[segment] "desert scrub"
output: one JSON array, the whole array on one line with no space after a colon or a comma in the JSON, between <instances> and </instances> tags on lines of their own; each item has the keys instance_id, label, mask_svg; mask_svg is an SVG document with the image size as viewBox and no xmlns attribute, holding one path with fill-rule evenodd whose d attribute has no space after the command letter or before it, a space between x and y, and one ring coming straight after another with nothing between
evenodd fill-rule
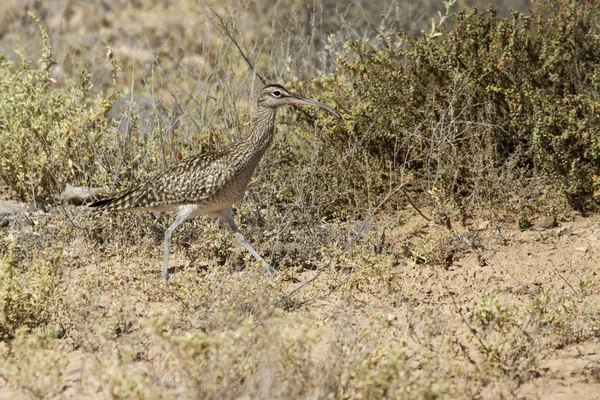
<instances>
[{"instance_id":1,"label":"desert scrub","mask_svg":"<svg viewBox=\"0 0 600 400\"><path fill-rule=\"evenodd\" d=\"M14 244L10 244L7 252L0 261L0 308L2 312L0 318L0 340L6 340L12 338L17 330L21 328L32 328L44 326L53 321L55 316L53 312L57 307L62 266L59 255L59 251L48 248L44 250L34 250L32 260L25 258L19 262L16 257Z\"/></svg>"},{"instance_id":2,"label":"desert scrub","mask_svg":"<svg viewBox=\"0 0 600 400\"><path fill-rule=\"evenodd\" d=\"M453 24L435 24L432 32L412 36L400 29L380 35L377 43L356 40L346 42L335 74L318 76L308 85L296 84L307 91L323 93L322 98L344 113L344 123L326 126L327 139L339 149L350 143L360 143L355 160L364 165L366 160L379 159L379 177L370 188L372 202L374 190L384 191L412 172L415 186L424 191L437 187L467 205L502 205L520 186L518 182L528 181L531 188L539 179L549 190L557 189L572 207L580 209L597 205L600 170L599 112L600 66L597 55L600 51L600 36L596 33L600 17L597 6L592 2L546 0L537 2L538 8L529 14L514 12L510 18L499 18L491 7L485 13L473 8L453 15ZM526 187L517 195L523 198L532 195ZM303 113L300 118L315 122L311 114Z\"/></svg>"},{"instance_id":3,"label":"desert scrub","mask_svg":"<svg viewBox=\"0 0 600 400\"><path fill-rule=\"evenodd\" d=\"M539 324L530 323L529 312L526 307L512 306L500 300L496 294L489 292L481 297L477 306L473 312L471 325L465 321L467 325L466 340L478 347L478 353L472 360L477 367L473 372L480 384L486 385L494 385L494 379L502 379L502 377L509 377L512 385L518 385L537 375L538 361L539 355L544 344L531 339L539 333L542 338Z\"/></svg>"},{"instance_id":4,"label":"desert scrub","mask_svg":"<svg viewBox=\"0 0 600 400\"><path fill-rule=\"evenodd\" d=\"M21 328L16 331L14 339L9 342L0 342L0 377L11 387L19 388L24 392L28 394L28 398L42 399L58 395L64 390L65 380L64 374L68 361L65 355L65 346L56 339L58 330L44 330L38 329L31 331L25 328Z\"/></svg>"},{"instance_id":5,"label":"desert scrub","mask_svg":"<svg viewBox=\"0 0 600 400\"><path fill-rule=\"evenodd\" d=\"M37 18L30 14L39 25L44 45L43 55L39 61L39 68L34 67L24 54L17 52L21 60L18 64L9 61L0 53L0 184L6 187L9 195L16 199L27 201L51 201L68 184L94 186L115 182L119 184L138 177L139 171L156 167L160 153L155 146L158 142L153 135L141 135L136 124L126 133L119 133L116 124L106 116L115 98L114 89L104 95L94 92L90 74L84 71L75 79L69 81L67 89L55 85L51 70L55 64L47 33Z\"/></svg>"},{"instance_id":6,"label":"desert scrub","mask_svg":"<svg viewBox=\"0 0 600 400\"><path fill-rule=\"evenodd\" d=\"M82 72L78 83L71 83L67 91L54 88L51 76L51 68L55 64L47 33L39 21L30 14L39 24L44 45L43 55L39 62L41 68L31 68L31 63L22 53L18 53L21 58L20 65L16 66L0 55L0 142L0 180L9 190L10 195L23 200L43 200L50 199L52 195L60 192L61 186L68 182L79 182L84 175L93 176L94 154L92 143L98 141L100 133L107 128L107 120L102 117L111 105L98 96L90 108L88 96L91 86L88 73Z\"/></svg>"},{"instance_id":7,"label":"desert scrub","mask_svg":"<svg viewBox=\"0 0 600 400\"><path fill-rule=\"evenodd\" d=\"M406 341L401 340L389 342L384 339L389 328L375 327L353 331L345 318L334 319L334 337L328 342L323 341L323 329L315 325L314 319L300 314L290 314L280 311L275 314L263 312L243 318L239 314L236 322L224 327L209 327L191 332L173 331L173 310L153 315L142 324L157 345L154 371L170 371L163 379L175 382L193 398L234 398L244 395L254 398L403 398L407 399L444 398L449 391L450 382L443 380L430 380L418 372L413 372L408 365L409 357ZM122 370L127 376L132 375L131 364ZM154 377L153 382L160 381Z\"/></svg>"},{"instance_id":8,"label":"desert scrub","mask_svg":"<svg viewBox=\"0 0 600 400\"><path fill-rule=\"evenodd\" d=\"M514 302L511 296L502 296L493 292L487 292L481 297L471 315L470 322L465 321L467 326L466 339L477 346L479 354L474 359L477 363L482 382L491 382L490 377L495 376L511 377L512 382L519 383L538 375L540 355L548 348L561 348L571 343L576 343L594 338L594 310L598 311L595 299L583 294L577 296L556 294L552 295L546 290L538 293L528 295L530 301Z\"/></svg>"}]
</instances>

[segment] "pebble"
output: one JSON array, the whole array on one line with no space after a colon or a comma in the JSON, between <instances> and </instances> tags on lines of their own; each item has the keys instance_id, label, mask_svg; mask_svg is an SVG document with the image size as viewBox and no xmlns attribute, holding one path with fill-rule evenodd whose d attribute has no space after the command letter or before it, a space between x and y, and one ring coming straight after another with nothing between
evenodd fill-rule
<instances>
[{"instance_id":1,"label":"pebble","mask_svg":"<svg viewBox=\"0 0 600 400\"><path fill-rule=\"evenodd\" d=\"M567 233L568 233L568 228L563 226L563 227L558 228L556 231L556 235L560 237Z\"/></svg>"},{"instance_id":2,"label":"pebble","mask_svg":"<svg viewBox=\"0 0 600 400\"><path fill-rule=\"evenodd\" d=\"M486 230L490 227L491 223L490 221L484 221L478 224L477 230L483 231L481 230Z\"/></svg>"},{"instance_id":3,"label":"pebble","mask_svg":"<svg viewBox=\"0 0 600 400\"><path fill-rule=\"evenodd\" d=\"M558 225L555 217L553 216L548 216L539 219L535 221L532 227L532 228L543 229L550 229L555 227Z\"/></svg>"},{"instance_id":4,"label":"pebble","mask_svg":"<svg viewBox=\"0 0 600 400\"><path fill-rule=\"evenodd\" d=\"M0 218L0 228L8 227L9 225L9 220L6 218Z\"/></svg>"}]
</instances>

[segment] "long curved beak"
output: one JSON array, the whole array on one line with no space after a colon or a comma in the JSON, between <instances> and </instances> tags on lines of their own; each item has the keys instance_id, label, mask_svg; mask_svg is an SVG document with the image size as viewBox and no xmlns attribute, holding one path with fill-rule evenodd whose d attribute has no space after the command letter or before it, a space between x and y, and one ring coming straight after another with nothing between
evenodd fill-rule
<instances>
[{"instance_id":1,"label":"long curved beak","mask_svg":"<svg viewBox=\"0 0 600 400\"><path fill-rule=\"evenodd\" d=\"M334 109L326 104L313 100L301 97L302 96L292 95L290 98L290 103L300 105L309 105L324 109L329 112L335 116L339 119L342 119L342 116Z\"/></svg>"}]
</instances>

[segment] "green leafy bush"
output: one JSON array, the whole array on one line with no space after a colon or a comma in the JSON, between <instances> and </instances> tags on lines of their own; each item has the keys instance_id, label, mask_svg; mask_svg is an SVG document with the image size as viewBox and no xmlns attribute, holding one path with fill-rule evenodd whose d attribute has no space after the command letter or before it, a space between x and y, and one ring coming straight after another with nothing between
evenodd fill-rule
<instances>
[{"instance_id":1,"label":"green leafy bush","mask_svg":"<svg viewBox=\"0 0 600 400\"><path fill-rule=\"evenodd\" d=\"M600 37L596 32L600 19L595 4L573 0L539 0L537 9L529 14L514 12L511 18L499 18L491 8L484 12L472 9L453 15L450 0L446 14L428 32L411 36L400 29L382 32L376 45L363 40L348 41L340 51L337 69L333 74L322 74L305 84L294 78L291 85L299 93L319 93L318 97L342 110L345 118L340 124L316 119L314 110L302 110L298 118L314 123L326 133L317 140L304 134L286 136L289 126L283 117L279 137L262 176L263 189L273 182L285 187L278 190L277 199L313 207L319 217L345 218L377 204L399 183L410 184L432 202L431 190L440 191L445 202L462 212L472 205L505 205L523 211L533 197L537 202L556 201L556 192L574 207L582 210L600 203L600 142L598 128L598 106ZM41 29L46 47L38 69L31 69L24 56L18 68L0 56L0 180L12 196L24 200L50 198L67 183L85 185L125 184L130 179L137 180L156 168L164 158L164 139L156 135L143 135L136 129L121 135L107 116L115 95L93 94L89 76L85 72L65 90L53 84L50 73L53 62L46 33ZM402 201L401 195L391 201Z\"/></svg>"},{"instance_id":2,"label":"green leafy bush","mask_svg":"<svg viewBox=\"0 0 600 400\"><path fill-rule=\"evenodd\" d=\"M594 2L546 0L538 2L538 8L529 15L513 12L512 18L499 18L491 8L484 13L474 9L456 14L452 25L434 24L431 32L421 35L407 35L401 29L380 36L378 47L363 41L347 42L334 76L321 76L313 80L311 90L327 92L323 97L344 110L344 123L329 129L328 136L339 144L359 140L365 158L376 158L389 168L381 170L382 181L398 179L408 171L424 189L439 188L461 200L507 200L498 195L508 187L512 195L528 196L524 193L514 193L519 188L506 181L507 174L516 182L538 178L543 179L547 190L560 189L560 193L573 207L581 209L599 203L600 171L599 91L600 85L600 36L597 31L600 21L599 9ZM450 2L446 2L449 9L443 19L450 17Z\"/></svg>"},{"instance_id":3,"label":"green leafy bush","mask_svg":"<svg viewBox=\"0 0 600 400\"><path fill-rule=\"evenodd\" d=\"M55 251L47 250L35 254L30 263L18 262L14 252L14 246L10 245L8 251L0 261L0 341L12 338L19 328L29 329L44 325L52 321L54 307L58 294L61 272L59 256Z\"/></svg>"},{"instance_id":4,"label":"green leafy bush","mask_svg":"<svg viewBox=\"0 0 600 400\"><path fill-rule=\"evenodd\" d=\"M45 48L39 62L40 68L31 68L31 62L22 54L17 52L22 59L17 67L0 53L0 184L4 185L11 196L21 200L50 200L64 189L66 184L99 185L135 177L143 171L155 166L160 154L156 149L157 139L151 135L141 135L135 124L129 132L118 132L116 124L107 115L115 98L114 93L110 92L104 95L93 92L89 73L82 71L78 79L70 82L66 90L56 85L52 79L51 68L55 64L47 33L34 15L30 14L40 27Z\"/></svg>"}]
</instances>

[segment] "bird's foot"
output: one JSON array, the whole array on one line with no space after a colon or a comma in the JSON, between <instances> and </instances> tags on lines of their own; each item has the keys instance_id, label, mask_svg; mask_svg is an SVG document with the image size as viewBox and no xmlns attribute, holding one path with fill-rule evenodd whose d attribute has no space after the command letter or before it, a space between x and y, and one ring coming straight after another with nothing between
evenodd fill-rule
<instances>
[{"instance_id":1,"label":"bird's foot","mask_svg":"<svg viewBox=\"0 0 600 400\"><path fill-rule=\"evenodd\" d=\"M274 268L268 263L264 260L262 260L262 262L263 268L266 274L270 277L272 277L278 274L278 271Z\"/></svg>"},{"instance_id":2,"label":"bird's foot","mask_svg":"<svg viewBox=\"0 0 600 400\"><path fill-rule=\"evenodd\" d=\"M166 283L170 282L169 281L169 274L168 265L166 262L164 263L160 273L160 278Z\"/></svg>"},{"instance_id":3,"label":"bird's foot","mask_svg":"<svg viewBox=\"0 0 600 400\"><path fill-rule=\"evenodd\" d=\"M167 284L169 283L170 277L166 274L162 273L162 271L161 270L160 276L161 280Z\"/></svg>"}]
</instances>

